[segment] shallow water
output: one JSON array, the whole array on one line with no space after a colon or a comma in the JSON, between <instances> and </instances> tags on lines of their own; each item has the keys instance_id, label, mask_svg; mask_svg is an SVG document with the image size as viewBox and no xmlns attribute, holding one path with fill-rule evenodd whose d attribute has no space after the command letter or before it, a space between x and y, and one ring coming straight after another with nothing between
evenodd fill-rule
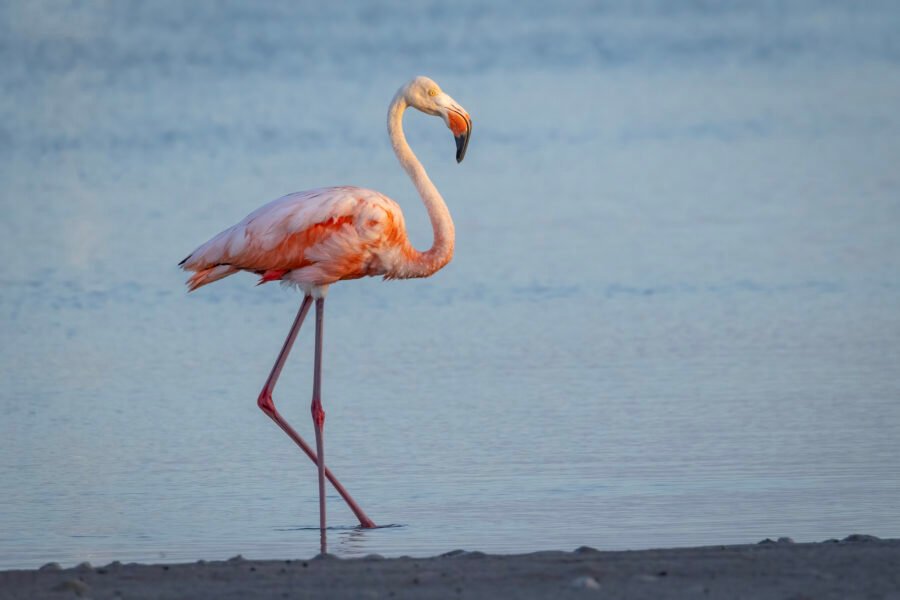
<instances>
[{"instance_id":1,"label":"shallow water","mask_svg":"<svg viewBox=\"0 0 900 600\"><path fill-rule=\"evenodd\" d=\"M405 123L411 143L451 206L458 233L455 261L431 280L398 282L358 281L334 286L328 300L324 365L327 455L331 469L383 528L361 532L337 495L330 497L331 550L338 554L431 555L459 547L494 552L570 549L583 544L609 549L747 542L783 534L804 542L857 532L900 537L900 309L900 10L893 2L687 3L674 8L662 0L632 4L433 3L414 15L401 2L376 8L361 2L307 12L291 3L5 4L0 10L0 372L0 568L91 562L311 556L318 548L315 469L254 404L300 300L295 293L239 275L187 296L176 263L194 247L265 201L298 189L344 183L377 188L401 202L415 244L431 242L426 215L386 143L384 112L395 89L413 74L429 73L472 113L476 125L465 163L454 164L452 137L432 119L411 114ZM276 403L304 435L310 435L311 343L306 328L276 392Z\"/></svg>"}]
</instances>

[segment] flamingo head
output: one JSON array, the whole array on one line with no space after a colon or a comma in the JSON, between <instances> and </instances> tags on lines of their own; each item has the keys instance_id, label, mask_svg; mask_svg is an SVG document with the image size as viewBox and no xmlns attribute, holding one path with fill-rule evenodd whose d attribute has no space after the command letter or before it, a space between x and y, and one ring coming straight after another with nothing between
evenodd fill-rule
<instances>
[{"instance_id":1,"label":"flamingo head","mask_svg":"<svg viewBox=\"0 0 900 600\"><path fill-rule=\"evenodd\" d=\"M432 116L440 116L453 134L456 142L456 162L463 162L472 128L472 121L467 111L447 94L432 80L422 75L411 80L401 91L408 105Z\"/></svg>"}]
</instances>

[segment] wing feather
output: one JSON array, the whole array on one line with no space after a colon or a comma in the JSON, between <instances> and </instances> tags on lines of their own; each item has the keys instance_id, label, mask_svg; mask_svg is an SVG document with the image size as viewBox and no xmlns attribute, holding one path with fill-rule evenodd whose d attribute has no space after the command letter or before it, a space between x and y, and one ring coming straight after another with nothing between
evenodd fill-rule
<instances>
[{"instance_id":1,"label":"wing feather","mask_svg":"<svg viewBox=\"0 0 900 600\"><path fill-rule=\"evenodd\" d=\"M237 224L221 232L199 247L180 263L183 269L197 273L228 265L228 269L215 270L217 277L208 281L195 275L191 282L192 289L240 270L259 272L301 269L314 263L330 261L328 272L360 268L365 259L361 255L363 249L375 243L380 233L380 224L399 220L402 227L402 213L396 203L375 191L354 187L333 187L294 193L277 199L255 210Z\"/></svg>"}]
</instances>

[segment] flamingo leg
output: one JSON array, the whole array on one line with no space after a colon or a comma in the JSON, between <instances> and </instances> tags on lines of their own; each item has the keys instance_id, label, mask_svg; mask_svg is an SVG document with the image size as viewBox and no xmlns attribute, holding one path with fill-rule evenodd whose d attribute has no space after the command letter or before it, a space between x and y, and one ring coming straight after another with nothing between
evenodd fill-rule
<instances>
[{"instance_id":1,"label":"flamingo leg","mask_svg":"<svg viewBox=\"0 0 900 600\"><path fill-rule=\"evenodd\" d=\"M321 402L321 371L324 309L324 297L316 298L316 321L313 395L311 405L311 412L315 430L318 459L318 477L320 520L321 554L325 554L327 550L326 535L326 513L324 439L324 425L325 415Z\"/></svg>"},{"instance_id":2,"label":"flamingo leg","mask_svg":"<svg viewBox=\"0 0 900 600\"><path fill-rule=\"evenodd\" d=\"M318 465L317 455L312 449L283 418L276 409L272 397L272 393L302 324L312 303L312 296L305 296L294 322L268 378L258 398L258 406L269 417L293 440L314 463ZM376 525L365 513L336 478L329 469L325 468L323 473L354 513L363 528L372 528Z\"/></svg>"}]
</instances>

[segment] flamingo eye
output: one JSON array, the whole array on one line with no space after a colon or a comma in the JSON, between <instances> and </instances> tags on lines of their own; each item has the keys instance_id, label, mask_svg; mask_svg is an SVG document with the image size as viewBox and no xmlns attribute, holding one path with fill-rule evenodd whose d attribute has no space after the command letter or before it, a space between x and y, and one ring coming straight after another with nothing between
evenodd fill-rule
<instances>
[{"instance_id":1,"label":"flamingo eye","mask_svg":"<svg viewBox=\"0 0 900 600\"><path fill-rule=\"evenodd\" d=\"M429 89L428 94L428 95L432 97L437 96L438 92L435 88Z\"/></svg>"}]
</instances>

